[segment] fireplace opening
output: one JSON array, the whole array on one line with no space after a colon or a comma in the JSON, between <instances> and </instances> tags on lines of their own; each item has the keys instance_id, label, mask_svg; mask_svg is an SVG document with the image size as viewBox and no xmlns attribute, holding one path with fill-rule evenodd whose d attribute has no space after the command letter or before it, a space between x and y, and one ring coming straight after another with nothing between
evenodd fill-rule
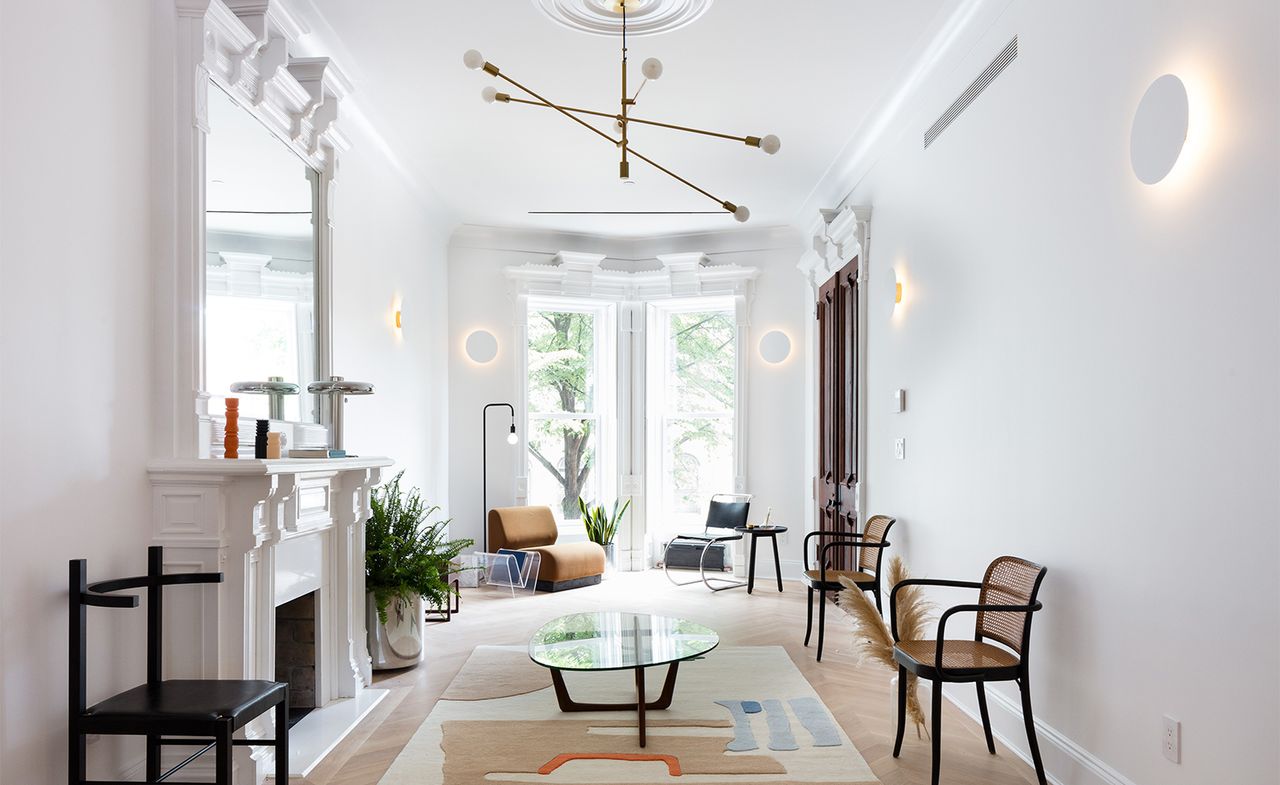
<instances>
[{"instance_id":1,"label":"fireplace opening","mask_svg":"<svg viewBox=\"0 0 1280 785\"><path fill-rule=\"evenodd\" d=\"M317 653L315 633L316 619L316 593L312 592L275 607L275 677L277 681L288 682L290 703L289 726L293 726L316 707L316 691Z\"/></svg>"}]
</instances>

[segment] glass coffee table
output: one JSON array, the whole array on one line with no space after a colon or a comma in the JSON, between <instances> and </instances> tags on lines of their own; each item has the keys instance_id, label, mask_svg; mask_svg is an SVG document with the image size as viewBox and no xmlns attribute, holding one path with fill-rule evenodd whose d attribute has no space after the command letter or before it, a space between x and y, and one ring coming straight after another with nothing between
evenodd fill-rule
<instances>
[{"instance_id":1,"label":"glass coffee table","mask_svg":"<svg viewBox=\"0 0 1280 785\"><path fill-rule=\"evenodd\" d=\"M529 644L529 655L532 661L550 669L559 708L566 712L636 710L638 715L639 747L646 745L646 711L667 709L671 705L679 662L700 657L715 648L719 642L717 633L704 625L684 619L639 613L607 611L571 614L552 620L535 632ZM562 671L608 671L634 670L637 696L635 703L579 703L570 697L562 675ZM655 701L646 702L644 672L647 667L669 666L661 694Z\"/></svg>"}]
</instances>

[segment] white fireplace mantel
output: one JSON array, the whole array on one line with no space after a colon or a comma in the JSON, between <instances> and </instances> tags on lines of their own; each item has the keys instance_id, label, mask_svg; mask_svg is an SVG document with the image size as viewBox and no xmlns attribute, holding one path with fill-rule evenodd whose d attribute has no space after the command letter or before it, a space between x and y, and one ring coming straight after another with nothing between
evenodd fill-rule
<instances>
[{"instance_id":1,"label":"white fireplace mantel","mask_svg":"<svg viewBox=\"0 0 1280 785\"><path fill-rule=\"evenodd\" d=\"M316 591L316 709L291 730L291 775L304 776L376 703L366 642L364 527L370 512L370 492L393 461L383 456L334 459L178 459L155 461L147 466L152 492L153 542L163 546L167 572L221 571L224 583L170 594L165 603L166 646L165 678L275 679L275 610L278 605L309 592ZM237 748L237 765L247 782L261 782L272 762L271 748ZM245 729L249 737L273 737L272 718L264 715Z\"/></svg>"}]
</instances>

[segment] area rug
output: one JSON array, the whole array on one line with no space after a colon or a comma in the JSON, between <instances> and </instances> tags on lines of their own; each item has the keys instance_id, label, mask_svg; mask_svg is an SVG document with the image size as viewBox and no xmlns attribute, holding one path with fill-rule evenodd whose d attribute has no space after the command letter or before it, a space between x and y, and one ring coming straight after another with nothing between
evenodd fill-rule
<instances>
[{"instance_id":1,"label":"area rug","mask_svg":"<svg viewBox=\"0 0 1280 785\"><path fill-rule=\"evenodd\" d=\"M807 785L879 783L868 765L782 647L720 647L701 660L681 663L671 708L647 713L647 747L639 748L634 711L563 713L558 709L548 670L531 663L522 647L477 647L379 785L485 785L489 783L536 783L580 785L636 785L656 783L725 783L729 785ZM635 688L632 670L597 673L564 673L568 690L575 700L600 703L634 700ZM666 667L647 669L646 693L651 699L659 694Z\"/></svg>"}]
</instances>

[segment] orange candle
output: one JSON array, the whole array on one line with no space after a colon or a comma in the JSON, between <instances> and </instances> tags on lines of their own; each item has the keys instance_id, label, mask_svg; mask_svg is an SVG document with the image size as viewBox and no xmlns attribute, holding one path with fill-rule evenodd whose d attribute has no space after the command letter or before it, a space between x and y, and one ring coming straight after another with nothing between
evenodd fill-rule
<instances>
[{"instance_id":1,"label":"orange candle","mask_svg":"<svg viewBox=\"0 0 1280 785\"><path fill-rule=\"evenodd\" d=\"M239 443L238 432L238 410L239 402L238 398L228 397L226 401L226 422L224 438L224 458L229 459L237 459Z\"/></svg>"}]
</instances>

